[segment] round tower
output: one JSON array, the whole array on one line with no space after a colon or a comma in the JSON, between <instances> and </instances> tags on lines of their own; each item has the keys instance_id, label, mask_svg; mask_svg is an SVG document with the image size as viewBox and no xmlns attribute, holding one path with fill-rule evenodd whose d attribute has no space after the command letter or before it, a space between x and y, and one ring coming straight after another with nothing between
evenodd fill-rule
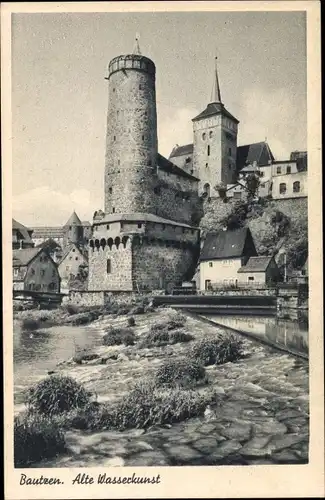
<instances>
[{"instance_id":1,"label":"round tower","mask_svg":"<svg viewBox=\"0 0 325 500\"><path fill-rule=\"evenodd\" d=\"M83 228L82 223L77 215L75 211L74 211L64 226L64 244L66 245L70 243L74 243L76 244L81 242L83 238Z\"/></svg>"},{"instance_id":2,"label":"round tower","mask_svg":"<svg viewBox=\"0 0 325 500\"><path fill-rule=\"evenodd\" d=\"M109 101L107 119L107 127L105 169L105 214L120 213L155 212L155 200L154 189L157 178L156 168L157 150L157 125L155 79L155 65L150 59L138 54L118 56L111 60L108 67Z\"/></svg>"}]
</instances>

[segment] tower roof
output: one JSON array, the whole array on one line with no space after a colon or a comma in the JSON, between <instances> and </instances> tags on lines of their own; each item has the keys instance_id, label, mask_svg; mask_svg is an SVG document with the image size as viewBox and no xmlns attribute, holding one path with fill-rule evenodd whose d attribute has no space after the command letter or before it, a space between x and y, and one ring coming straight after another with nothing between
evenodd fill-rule
<instances>
[{"instance_id":1,"label":"tower roof","mask_svg":"<svg viewBox=\"0 0 325 500\"><path fill-rule=\"evenodd\" d=\"M221 96L219 81L218 75L217 64L217 57L215 57L215 70L214 89L214 102L217 103L222 103Z\"/></svg>"},{"instance_id":2,"label":"tower roof","mask_svg":"<svg viewBox=\"0 0 325 500\"><path fill-rule=\"evenodd\" d=\"M73 212L68 220L64 226L64 227L69 226L82 226L81 220L80 220L75 211L73 211Z\"/></svg>"},{"instance_id":3,"label":"tower roof","mask_svg":"<svg viewBox=\"0 0 325 500\"><path fill-rule=\"evenodd\" d=\"M203 111L198 115L191 120L193 121L197 121L203 118L205 118L216 115L221 114L231 119L237 123L239 123L239 119L238 121L232 114L228 112L222 103L218 102L214 103L212 103L208 104L204 111Z\"/></svg>"},{"instance_id":4,"label":"tower roof","mask_svg":"<svg viewBox=\"0 0 325 500\"><path fill-rule=\"evenodd\" d=\"M191 120L193 121L197 121L201 119L220 114L226 116L237 123L239 122L232 114L228 112L221 100L221 94L218 74L217 61L217 57L215 57L215 72L213 88L211 97L211 101L207 106L204 111L203 111L198 115Z\"/></svg>"}]
</instances>

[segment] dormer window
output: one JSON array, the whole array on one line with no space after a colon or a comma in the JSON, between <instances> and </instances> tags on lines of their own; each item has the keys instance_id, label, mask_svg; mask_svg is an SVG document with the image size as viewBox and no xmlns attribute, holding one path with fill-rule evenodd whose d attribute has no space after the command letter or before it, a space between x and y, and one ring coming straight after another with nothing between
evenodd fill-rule
<instances>
[{"instance_id":1,"label":"dormer window","mask_svg":"<svg viewBox=\"0 0 325 500\"><path fill-rule=\"evenodd\" d=\"M187 157L185 161L186 165L187 164L191 162L191 158L189 157Z\"/></svg>"}]
</instances>

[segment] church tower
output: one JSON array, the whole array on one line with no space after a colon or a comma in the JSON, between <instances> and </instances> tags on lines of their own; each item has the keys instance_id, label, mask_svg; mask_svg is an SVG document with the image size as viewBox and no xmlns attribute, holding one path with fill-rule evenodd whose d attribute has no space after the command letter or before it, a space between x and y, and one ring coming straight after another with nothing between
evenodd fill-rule
<instances>
[{"instance_id":1,"label":"church tower","mask_svg":"<svg viewBox=\"0 0 325 500\"><path fill-rule=\"evenodd\" d=\"M199 115L192 119L193 125L193 138L194 142L193 151L193 163L194 175L200 179L199 188L200 195L205 192L208 196L212 195L214 186L221 183L228 184L234 182L236 171L237 139L238 120L228 112L222 102L218 75L217 60L217 56L215 59L215 71L213 99Z\"/></svg>"}]
</instances>

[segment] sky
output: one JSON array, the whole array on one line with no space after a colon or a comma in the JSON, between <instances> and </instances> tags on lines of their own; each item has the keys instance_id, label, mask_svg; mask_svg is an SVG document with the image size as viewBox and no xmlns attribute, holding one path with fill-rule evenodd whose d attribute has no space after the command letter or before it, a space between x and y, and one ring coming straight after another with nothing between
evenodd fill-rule
<instances>
[{"instance_id":1,"label":"sky","mask_svg":"<svg viewBox=\"0 0 325 500\"><path fill-rule=\"evenodd\" d=\"M159 152L168 157L175 144L192 143L192 119L210 103L214 76L214 56L218 54L218 69L222 100L228 110L239 119L238 145L267 140L276 160L287 159L293 150L307 150L306 35L304 12L186 12L170 13L119 13L13 14L12 19L12 77L13 217L28 226L63 225L75 209L82 220L91 220L94 211L104 207L104 171L106 120L108 101L107 69L110 59L121 54L132 53L136 34L140 35L141 53L155 61Z\"/></svg>"}]
</instances>

